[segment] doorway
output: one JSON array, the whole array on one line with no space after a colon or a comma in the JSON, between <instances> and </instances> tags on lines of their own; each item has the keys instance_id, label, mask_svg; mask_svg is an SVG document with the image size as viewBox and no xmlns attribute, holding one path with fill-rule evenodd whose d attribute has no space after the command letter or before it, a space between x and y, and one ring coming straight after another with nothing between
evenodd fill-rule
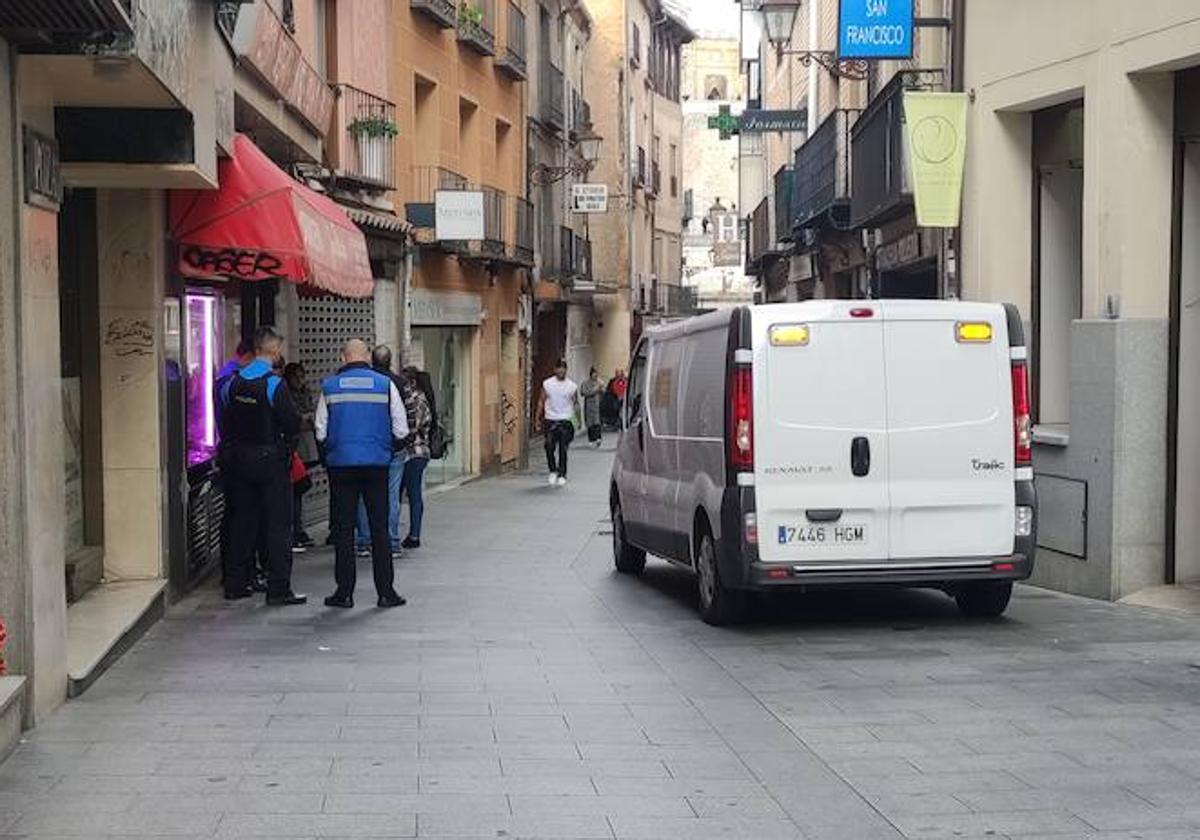
<instances>
[{"instance_id":1,"label":"doorway","mask_svg":"<svg viewBox=\"0 0 1200 840\"><path fill-rule=\"evenodd\" d=\"M104 512L103 507L103 448L101 425L99 314L99 286L96 199L96 191L71 189L66 194L58 216L60 281L59 298L62 408L64 451L65 566L67 602L75 603L100 582L103 575Z\"/></svg>"},{"instance_id":2,"label":"doorway","mask_svg":"<svg viewBox=\"0 0 1200 840\"><path fill-rule=\"evenodd\" d=\"M1200 583L1200 141L1181 143L1178 191L1177 267L1173 300L1175 341L1173 486L1169 498L1173 499L1171 548L1173 553L1174 581L1178 583Z\"/></svg>"},{"instance_id":3,"label":"doorway","mask_svg":"<svg viewBox=\"0 0 1200 840\"><path fill-rule=\"evenodd\" d=\"M446 327L420 327L413 329L413 333L414 355L431 378L436 400L436 416L446 435L447 449L444 459L430 462L426 475L429 485L441 484L463 476L470 471L470 436L471 424L470 386L468 353L471 333L469 329Z\"/></svg>"}]
</instances>

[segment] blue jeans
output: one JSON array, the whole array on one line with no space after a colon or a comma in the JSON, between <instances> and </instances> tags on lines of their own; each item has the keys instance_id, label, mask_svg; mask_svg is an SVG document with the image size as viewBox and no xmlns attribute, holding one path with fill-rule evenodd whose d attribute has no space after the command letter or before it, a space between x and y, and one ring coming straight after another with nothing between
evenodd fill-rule
<instances>
[{"instance_id":1,"label":"blue jeans","mask_svg":"<svg viewBox=\"0 0 1200 840\"><path fill-rule=\"evenodd\" d=\"M400 496L401 481L404 471L406 456L401 453L393 454L388 470L388 530L392 549L398 548L400 544L399 530ZM358 507L356 531L356 547L361 548L370 547L370 532L365 504L360 500Z\"/></svg>"},{"instance_id":2,"label":"blue jeans","mask_svg":"<svg viewBox=\"0 0 1200 840\"><path fill-rule=\"evenodd\" d=\"M410 511L409 537L416 540L420 540L424 508L423 495L423 477L429 462L429 458L410 458L405 462L401 487L401 493L408 495Z\"/></svg>"}]
</instances>

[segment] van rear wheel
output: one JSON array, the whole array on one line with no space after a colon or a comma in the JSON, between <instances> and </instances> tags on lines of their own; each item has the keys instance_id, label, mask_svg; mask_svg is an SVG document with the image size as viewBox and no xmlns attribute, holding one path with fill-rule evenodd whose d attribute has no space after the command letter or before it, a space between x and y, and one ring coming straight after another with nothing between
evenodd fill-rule
<instances>
[{"instance_id":1,"label":"van rear wheel","mask_svg":"<svg viewBox=\"0 0 1200 840\"><path fill-rule=\"evenodd\" d=\"M1013 585L1011 581L1000 582L976 583L966 585L955 593L955 598L962 615L973 618L996 618L1004 613L1010 601Z\"/></svg>"},{"instance_id":2,"label":"van rear wheel","mask_svg":"<svg viewBox=\"0 0 1200 840\"><path fill-rule=\"evenodd\" d=\"M715 543L709 532L705 531L700 535L696 556L696 575L699 594L699 610L702 620L713 626L723 626L740 622L744 616L746 608L746 593L726 588L721 580Z\"/></svg>"},{"instance_id":3,"label":"van rear wheel","mask_svg":"<svg viewBox=\"0 0 1200 840\"><path fill-rule=\"evenodd\" d=\"M627 574L640 574L644 570L646 562L646 556L645 552L632 546L627 542L624 522L619 501L614 501L612 509L612 523L614 562L616 571Z\"/></svg>"}]
</instances>

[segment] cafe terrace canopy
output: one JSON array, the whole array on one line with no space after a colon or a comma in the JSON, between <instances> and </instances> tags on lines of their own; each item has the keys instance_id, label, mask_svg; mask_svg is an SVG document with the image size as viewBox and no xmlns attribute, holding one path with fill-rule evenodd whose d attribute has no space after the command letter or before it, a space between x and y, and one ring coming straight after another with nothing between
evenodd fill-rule
<instances>
[{"instance_id":1,"label":"cafe terrace canopy","mask_svg":"<svg viewBox=\"0 0 1200 840\"><path fill-rule=\"evenodd\" d=\"M248 137L240 134L235 137L232 157L220 161L218 190L183 190L170 193L170 228L177 247L178 270L184 277L203 278L222 277L251 281L280 278L346 297L369 297L373 291L373 280L364 235L335 202L296 181L269 159Z\"/></svg>"}]
</instances>

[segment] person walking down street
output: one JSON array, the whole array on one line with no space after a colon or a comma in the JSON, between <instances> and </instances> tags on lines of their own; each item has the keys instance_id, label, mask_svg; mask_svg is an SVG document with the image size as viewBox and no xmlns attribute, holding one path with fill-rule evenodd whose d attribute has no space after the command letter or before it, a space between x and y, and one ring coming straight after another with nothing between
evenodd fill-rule
<instances>
[{"instance_id":1,"label":"person walking down street","mask_svg":"<svg viewBox=\"0 0 1200 840\"><path fill-rule=\"evenodd\" d=\"M388 531L391 551L395 560L399 558L401 547L399 531L401 483L405 461L405 453L403 447L398 443L388 468ZM372 366L375 371L387 377L396 386L398 393L403 394L403 380L392 370L393 356L391 349L385 345L379 345L372 352ZM356 553L360 556L370 556L371 550L369 525L365 502L359 501L356 525Z\"/></svg>"},{"instance_id":2,"label":"person walking down street","mask_svg":"<svg viewBox=\"0 0 1200 840\"><path fill-rule=\"evenodd\" d=\"M313 425L316 401L308 382L306 372L301 363L290 363L284 367L284 377L301 417L301 426L295 448L291 471L293 491L293 519L292 542L294 551L303 551L313 546L314 542L304 528L303 507L303 496L313 487L309 471L319 460Z\"/></svg>"},{"instance_id":3,"label":"person walking down street","mask_svg":"<svg viewBox=\"0 0 1200 840\"><path fill-rule=\"evenodd\" d=\"M567 363L560 359L555 368L554 374L543 382L536 416L543 418L543 429L548 466L547 484L561 486L567 485L568 463L568 450L575 433L574 419L578 409L579 388L567 375Z\"/></svg>"},{"instance_id":4,"label":"person walking down street","mask_svg":"<svg viewBox=\"0 0 1200 840\"><path fill-rule=\"evenodd\" d=\"M325 380L315 413L316 440L324 446L324 461L328 469L335 516L335 592L324 600L327 607L353 608L357 574L354 547L354 524L360 498L365 504L371 541L374 578L379 608L399 607L407 602L394 590L394 567L388 536L388 472L397 443L409 436L405 407L393 379L371 368L371 352L364 341L352 338L343 348L343 368Z\"/></svg>"},{"instance_id":5,"label":"person walking down street","mask_svg":"<svg viewBox=\"0 0 1200 840\"><path fill-rule=\"evenodd\" d=\"M580 387L580 393L583 399L583 410L584 424L587 430L589 443L596 447L601 446L603 429L601 415L601 401L605 393L605 384L598 374L597 370L593 367L590 371L589 377Z\"/></svg>"},{"instance_id":6,"label":"person walking down street","mask_svg":"<svg viewBox=\"0 0 1200 840\"><path fill-rule=\"evenodd\" d=\"M289 476L291 450L288 442L300 431L300 416L287 385L272 369L282 356L283 337L270 326L258 329L254 342L256 359L223 382L219 393L222 437L220 464L233 510L229 550L224 569L225 598L235 600L253 596L250 565L258 543L260 525L265 528L265 548L267 564L267 604L274 606L303 605L308 599L291 591L292 556L289 543L292 525L292 494Z\"/></svg>"},{"instance_id":7,"label":"person walking down street","mask_svg":"<svg viewBox=\"0 0 1200 840\"><path fill-rule=\"evenodd\" d=\"M420 549L424 508L423 493L425 472L431 458L431 437L434 424L434 407L436 403L429 374L414 367L404 369L402 397L405 403L410 432L401 484L401 501L407 495L409 506L409 530L402 547L406 549Z\"/></svg>"}]
</instances>

